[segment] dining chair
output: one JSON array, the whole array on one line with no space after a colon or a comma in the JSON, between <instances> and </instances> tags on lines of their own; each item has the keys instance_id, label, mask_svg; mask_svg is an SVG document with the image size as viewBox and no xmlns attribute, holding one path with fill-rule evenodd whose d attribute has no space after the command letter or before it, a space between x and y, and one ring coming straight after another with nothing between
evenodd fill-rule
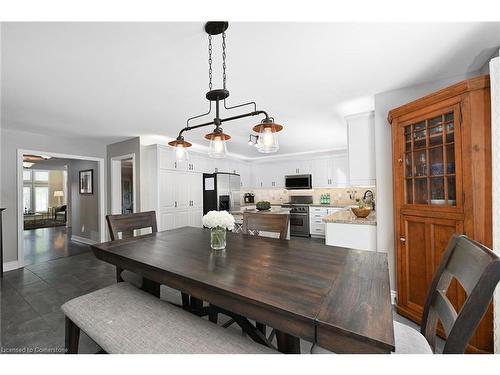
<instances>
[{"instance_id":1,"label":"dining chair","mask_svg":"<svg viewBox=\"0 0 500 375\"><path fill-rule=\"evenodd\" d=\"M156 233L158 231L155 211L148 211L139 213L107 215L106 218L108 225L111 240L115 241L120 239L120 232L121 234L121 239L133 237L137 231L150 228L152 233ZM144 288L145 280L139 275L133 272L116 267L116 278L118 282L126 281L139 288ZM182 304L183 308L187 308L189 304L189 295L181 292ZM159 286L155 292L159 298L160 296L160 290ZM147 287L151 290L151 285Z\"/></svg>"},{"instance_id":2,"label":"dining chair","mask_svg":"<svg viewBox=\"0 0 500 375\"><path fill-rule=\"evenodd\" d=\"M426 298L420 332L404 324L394 321L395 354L435 354L438 322L441 322L446 338L442 354L462 354L466 351L468 343L486 312L492 299L494 291L500 280L500 258L485 246L463 235L454 234L449 241L438 269L434 276ZM446 294L451 283L455 278L465 290L467 297L464 303L458 312L455 309ZM312 352L325 354L330 352L320 347L316 346Z\"/></svg>"},{"instance_id":3,"label":"dining chair","mask_svg":"<svg viewBox=\"0 0 500 375\"><path fill-rule=\"evenodd\" d=\"M485 246L463 235L454 234L448 244L439 267L433 278L424 307L420 336L409 336L410 327L394 322L395 333L396 353L412 353L424 351L435 353L436 337L438 322L442 324L446 337L443 354L460 354L466 351L468 343L486 312L492 299L494 291L500 279L500 258ZM465 290L467 297L464 303L457 313L446 294L451 283L455 278Z\"/></svg>"},{"instance_id":4,"label":"dining chair","mask_svg":"<svg viewBox=\"0 0 500 375\"><path fill-rule=\"evenodd\" d=\"M243 221L242 232L245 234L260 236L262 232L279 234L279 239L286 239L288 233L289 215L284 214L260 213L255 213L243 212Z\"/></svg>"}]
</instances>

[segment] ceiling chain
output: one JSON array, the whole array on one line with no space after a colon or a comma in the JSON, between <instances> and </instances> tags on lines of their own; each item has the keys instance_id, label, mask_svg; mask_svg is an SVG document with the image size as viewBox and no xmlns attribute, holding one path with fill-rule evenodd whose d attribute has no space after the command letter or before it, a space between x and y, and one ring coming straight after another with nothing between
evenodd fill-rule
<instances>
[{"instance_id":1,"label":"ceiling chain","mask_svg":"<svg viewBox=\"0 0 500 375\"><path fill-rule=\"evenodd\" d=\"M225 32L222 32L222 55L223 63L222 65L223 69L223 89L226 89L226 36Z\"/></svg>"},{"instance_id":2,"label":"ceiling chain","mask_svg":"<svg viewBox=\"0 0 500 375\"><path fill-rule=\"evenodd\" d=\"M209 57L208 61L209 65L209 90L212 90L212 37L209 33L208 38L208 47Z\"/></svg>"}]
</instances>

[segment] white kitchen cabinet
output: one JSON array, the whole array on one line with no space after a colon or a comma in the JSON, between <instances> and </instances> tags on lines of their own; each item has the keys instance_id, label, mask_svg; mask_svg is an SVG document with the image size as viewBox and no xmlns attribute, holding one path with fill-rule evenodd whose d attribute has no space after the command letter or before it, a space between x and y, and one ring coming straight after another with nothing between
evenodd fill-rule
<instances>
[{"instance_id":1,"label":"white kitchen cabinet","mask_svg":"<svg viewBox=\"0 0 500 375\"><path fill-rule=\"evenodd\" d=\"M166 212L160 212L158 216L158 229L159 231L163 231L172 229L176 228L175 223L176 212L168 211Z\"/></svg>"},{"instance_id":2,"label":"white kitchen cabinet","mask_svg":"<svg viewBox=\"0 0 500 375\"><path fill-rule=\"evenodd\" d=\"M344 247L358 250L375 251L377 250L377 240L376 225L362 224L334 223L326 223L325 230L325 245Z\"/></svg>"},{"instance_id":3,"label":"white kitchen cabinet","mask_svg":"<svg viewBox=\"0 0 500 375\"><path fill-rule=\"evenodd\" d=\"M363 186L370 185L375 185L376 178L375 171L375 140L374 113L371 111L345 117L348 128L349 180L351 185Z\"/></svg>"},{"instance_id":4,"label":"white kitchen cabinet","mask_svg":"<svg viewBox=\"0 0 500 375\"><path fill-rule=\"evenodd\" d=\"M158 145L144 147L141 156L141 207L142 211L154 210L157 214L157 219L159 230L167 230L190 225L200 227L203 207L202 173L191 171L190 166L185 170L177 169L170 161L174 159L169 157L168 149ZM198 164L195 158L192 163L194 170Z\"/></svg>"},{"instance_id":5,"label":"white kitchen cabinet","mask_svg":"<svg viewBox=\"0 0 500 375\"><path fill-rule=\"evenodd\" d=\"M316 159L312 160L312 180L314 188L324 188L345 187L349 185L348 174L348 159L347 155L338 155L326 158Z\"/></svg>"},{"instance_id":6,"label":"white kitchen cabinet","mask_svg":"<svg viewBox=\"0 0 500 375\"><path fill-rule=\"evenodd\" d=\"M194 210L189 210L188 213L188 226L197 227L202 227L202 223L203 211L202 209L196 209Z\"/></svg>"},{"instance_id":7,"label":"white kitchen cabinet","mask_svg":"<svg viewBox=\"0 0 500 375\"><path fill-rule=\"evenodd\" d=\"M322 219L332 214L337 211L341 210L344 208L322 207L315 207L313 206L309 208L310 232L312 237L325 237L325 224Z\"/></svg>"},{"instance_id":8,"label":"white kitchen cabinet","mask_svg":"<svg viewBox=\"0 0 500 375\"><path fill-rule=\"evenodd\" d=\"M289 160L285 162L283 162L284 167L283 171L286 171L285 175L309 174L311 174L312 170L312 164L310 160L300 160L294 159L296 160Z\"/></svg>"},{"instance_id":9,"label":"white kitchen cabinet","mask_svg":"<svg viewBox=\"0 0 500 375\"><path fill-rule=\"evenodd\" d=\"M338 156L332 159L332 162L330 172L330 179L333 187L348 187L351 183L349 176L349 171L348 154L343 156Z\"/></svg>"}]
</instances>

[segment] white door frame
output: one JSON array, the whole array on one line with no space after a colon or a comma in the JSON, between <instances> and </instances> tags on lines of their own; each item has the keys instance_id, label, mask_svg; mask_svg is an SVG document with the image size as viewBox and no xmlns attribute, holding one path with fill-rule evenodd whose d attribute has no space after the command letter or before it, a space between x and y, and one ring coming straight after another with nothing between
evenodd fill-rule
<instances>
[{"instance_id":1,"label":"white door frame","mask_svg":"<svg viewBox=\"0 0 500 375\"><path fill-rule=\"evenodd\" d=\"M132 180L133 188L133 197L132 212L136 213L136 193L137 189L136 184L136 163L135 152L130 154L122 155L120 156L112 157L110 163L110 177L111 175L110 184L110 188L111 194L110 198L111 214L121 214L121 193L120 196L120 212L115 212L114 202L114 198L116 198L114 193L115 189L121 192L121 172L120 174L119 185L117 189L116 185L117 181L116 182L115 168L120 164L120 172L121 170L121 160L132 159L132 166L133 182Z\"/></svg>"},{"instance_id":2,"label":"white door frame","mask_svg":"<svg viewBox=\"0 0 500 375\"><path fill-rule=\"evenodd\" d=\"M24 255L23 238L24 224L23 195L22 190L24 182L23 179L23 154L41 154L50 156L56 158L73 159L80 160L95 161L98 163L99 183L98 217L99 225L99 237L101 242L106 241L105 214L105 197L106 197L104 168L105 168L105 159L87 156L75 155L35 150L17 149L17 200L18 222L18 228L17 245L18 251L17 258L17 268L21 268L24 267Z\"/></svg>"}]
</instances>

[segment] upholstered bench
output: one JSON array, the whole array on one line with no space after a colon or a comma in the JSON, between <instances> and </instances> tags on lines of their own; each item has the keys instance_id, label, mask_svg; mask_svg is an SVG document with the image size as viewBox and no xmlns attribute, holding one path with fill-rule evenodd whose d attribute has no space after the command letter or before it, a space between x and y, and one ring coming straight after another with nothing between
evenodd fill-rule
<instances>
[{"instance_id":1,"label":"upholstered bench","mask_svg":"<svg viewBox=\"0 0 500 375\"><path fill-rule=\"evenodd\" d=\"M66 347L70 353L77 353L80 328L107 353L132 353L223 354L257 354L278 353L274 350L256 343L241 335L238 331L228 330L159 299L125 282L121 282L69 301L62 306L62 310L66 316Z\"/></svg>"}]
</instances>

